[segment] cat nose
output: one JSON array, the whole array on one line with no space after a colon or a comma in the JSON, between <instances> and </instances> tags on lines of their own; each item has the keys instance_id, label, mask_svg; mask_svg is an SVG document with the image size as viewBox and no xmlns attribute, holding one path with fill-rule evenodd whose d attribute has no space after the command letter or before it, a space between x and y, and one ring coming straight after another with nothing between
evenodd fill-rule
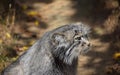
<instances>
[{"instance_id":1,"label":"cat nose","mask_svg":"<svg viewBox=\"0 0 120 75\"><path fill-rule=\"evenodd\" d=\"M84 42L83 41L82 46L86 46L84 45L89 46L90 46L92 45L88 42Z\"/></svg>"},{"instance_id":2,"label":"cat nose","mask_svg":"<svg viewBox=\"0 0 120 75\"><path fill-rule=\"evenodd\" d=\"M91 45L89 41L83 38L82 37L82 41L80 42L82 42L82 46L87 45L85 46L90 46Z\"/></svg>"},{"instance_id":3,"label":"cat nose","mask_svg":"<svg viewBox=\"0 0 120 75\"><path fill-rule=\"evenodd\" d=\"M88 42L88 46L91 46L90 42L89 44Z\"/></svg>"}]
</instances>

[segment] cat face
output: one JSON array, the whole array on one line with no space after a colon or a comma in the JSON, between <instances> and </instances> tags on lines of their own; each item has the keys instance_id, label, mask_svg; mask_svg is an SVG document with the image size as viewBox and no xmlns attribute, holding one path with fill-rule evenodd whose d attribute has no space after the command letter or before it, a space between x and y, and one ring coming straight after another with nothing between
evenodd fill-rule
<instances>
[{"instance_id":1,"label":"cat face","mask_svg":"<svg viewBox=\"0 0 120 75\"><path fill-rule=\"evenodd\" d=\"M70 25L70 26L65 28L65 25L62 29L62 27L57 31L54 33L53 32L52 39L52 44L54 48L53 50L52 48L52 53L53 53L55 57L59 57L59 59L64 61L64 62L68 64L72 64L72 61L76 58L81 54L85 53L89 50L90 46L90 43L88 39L89 29L88 27L83 25L84 24L79 24L81 25Z\"/></svg>"}]
</instances>

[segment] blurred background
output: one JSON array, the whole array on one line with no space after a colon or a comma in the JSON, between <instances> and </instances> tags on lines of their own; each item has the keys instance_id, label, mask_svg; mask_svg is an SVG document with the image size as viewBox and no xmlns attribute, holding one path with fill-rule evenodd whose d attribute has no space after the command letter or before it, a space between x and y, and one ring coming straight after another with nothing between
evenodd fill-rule
<instances>
[{"instance_id":1,"label":"blurred background","mask_svg":"<svg viewBox=\"0 0 120 75\"><path fill-rule=\"evenodd\" d=\"M91 28L91 37L90 41L92 42L92 46L91 51L90 51L85 55L80 55L79 62L78 71L78 75L120 75L120 0L0 0L0 72L12 62L14 61L31 46L46 32L63 25L72 23L81 22L90 26Z\"/></svg>"}]
</instances>

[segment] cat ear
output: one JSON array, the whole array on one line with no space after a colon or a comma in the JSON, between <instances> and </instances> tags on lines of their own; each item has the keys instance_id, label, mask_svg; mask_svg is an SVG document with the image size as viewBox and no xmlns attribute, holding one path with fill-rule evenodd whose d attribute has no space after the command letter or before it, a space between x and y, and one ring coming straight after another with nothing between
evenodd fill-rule
<instances>
[{"instance_id":1,"label":"cat ear","mask_svg":"<svg viewBox=\"0 0 120 75\"><path fill-rule=\"evenodd\" d=\"M58 44L64 42L65 41L65 37L64 34L58 33L54 33L52 36L52 40L54 44Z\"/></svg>"}]
</instances>

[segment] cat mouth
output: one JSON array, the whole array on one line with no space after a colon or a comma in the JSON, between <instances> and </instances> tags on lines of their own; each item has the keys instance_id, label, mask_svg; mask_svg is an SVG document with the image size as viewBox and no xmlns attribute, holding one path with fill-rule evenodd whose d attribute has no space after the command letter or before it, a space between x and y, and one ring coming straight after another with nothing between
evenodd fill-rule
<instances>
[{"instance_id":1,"label":"cat mouth","mask_svg":"<svg viewBox=\"0 0 120 75\"><path fill-rule=\"evenodd\" d=\"M89 50L88 51L89 47L83 47L81 42L79 41L74 42L71 46L70 44L70 46L67 50L65 54L64 62L69 63L67 64L71 64L73 60L74 59L78 57L79 55L87 53Z\"/></svg>"},{"instance_id":2,"label":"cat mouth","mask_svg":"<svg viewBox=\"0 0 120 75\"><path fill-rule=\"evenodd\" d=\"M68 56L72 53L70 52L75 49L76 47L77 49L78 54L82 54L80 55L85 54L90 50L90 47L89 46L85 47L82 47L80 43L80 41L79 41L77 42L76 42L71 45L70 46L66 52L66 56L67 54ZM81 49L80 50L80 48L81 48Z\"/></svg>"},{"instance_id":3,"label":"cat mouth","mask_svg":"<svg viewBox=\"0 0 120 75\"><path fill-rule=\"evenodd\" d=\"M86 47L86 48L80 51L80 55L83 55L90 51L90 47Z\"/></svg>"}]
</instances>

